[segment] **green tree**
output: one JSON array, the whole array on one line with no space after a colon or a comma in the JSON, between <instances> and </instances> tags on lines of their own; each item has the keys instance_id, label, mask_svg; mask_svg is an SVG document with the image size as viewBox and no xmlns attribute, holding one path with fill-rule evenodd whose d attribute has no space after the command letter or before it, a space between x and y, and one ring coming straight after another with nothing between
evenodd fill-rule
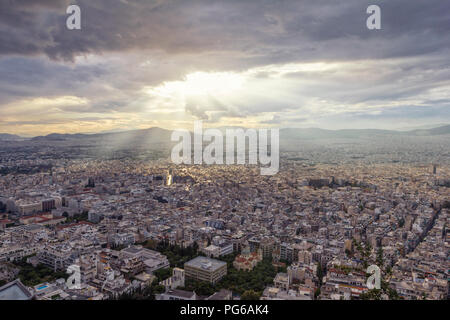
<instances>
[{"instance_id":1,"label":"green tree","mask_svg":"<svg viewBox=\"0 0 450 320\"><path fill-rule=\"evenodd\" d=\"M382 289L372 289L370 290L369 290L365 293L361 294L360 297L361 300L381 300Z\"/></svg>"},{"instance_id":2,"label":"green tree","mask_svg":"<svg viewBox=\"0 0 450 320\"><path fill-rule=\"evenodd\" d=\"M153 272L153 274L157 277L158 283L170 277L171 277L173 268L165 268L163 269L159 269Z\"/></svg>"},{"instance_id":3,"label":"green tree","mask_svg":"<svg viewBox=\"0 0 450 320\"><path fill-rule=\"evenodd\" d=\"M323 270L320 262L318 262L317 267L317 269L316 274L319 280L319 285L323 284L322 283L323 277Z\"/></svg>"},{"instance_id":4,"label":"green tree","mask_svg":"<svg viewBox=\"0 0 450 320\"><path fill-rule=\"evenodd\" d=\"M261 294L260 293L253 290L246 290L241 296L241 300L259 300Z\"/></svg>"},{"instance_id":5,"label":"green tree","mask_svg":"<svg viewBox=\"0 0 450 320\"><path fill-rule=\"evenodd\" d=\"M314 298L317 299L320 295L321 291L320 288L316 288L316 290L314 292Z\"/></svg>"},{"instance_id":6,"label":"green tree","mask_svg":"<svg viewBox=\"0 0 450 320\"><path fill-rule=\"evenodd\" d=\"M381 268L383 268L384 263L383 256L383 251L382 247L378 247L380 248L377 251L377 256L376 261L377 265Z\"/></svg>"}]
</instances>

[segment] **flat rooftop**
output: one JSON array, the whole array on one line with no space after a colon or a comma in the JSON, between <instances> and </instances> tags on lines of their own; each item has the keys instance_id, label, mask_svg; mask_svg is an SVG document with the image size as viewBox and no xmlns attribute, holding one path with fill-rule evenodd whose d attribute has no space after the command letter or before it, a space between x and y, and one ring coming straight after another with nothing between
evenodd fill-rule
<instances>
[{"instance_id":1,"label":"flat rooftop","mask_svg":"<svg viewBox=\"0 0 450 320\"><path fill-rule=\"evenodd\" d=\"M206 257L200 256L189 261L184 264L185 267L188 266L205 270L212 271L216 270L226 265L226 262Z\"/></svg>"},{"instance_id":2,"label":"flat rooftop","mask_svg":"<svg viewBox=\"0 0 450 320\"><path fill-rule=\"evenodd\" d=\"M0 288L0 300L30 300L32 296L32 295L28 290L19 280L15 280L15 281L9 283L1 287Z\"/></svg>"},{"instance_id":3,"label":"flat rooftop","mask_svg":"<svg viewBox=\"0 0 450 320\"><path fill-rule=\"evenodd\" d=\"M130 246L130 247L122 249L121 251L124 252L132 254L136 254L142 251L142 248L138 248L133 246Z\"/></svg>"},{"instance_id":4,"label":"flat rooftop","mask_svg":"<svg viewBox=\"0 0 450 320\"><path fill-rule=\"evenodd\" d=\"M164 294L168 295L175 296L187 298L192 298L195 294L195 293L191 291L187 291L178 289L171 289Z\"/></svg>"}]
</instances>

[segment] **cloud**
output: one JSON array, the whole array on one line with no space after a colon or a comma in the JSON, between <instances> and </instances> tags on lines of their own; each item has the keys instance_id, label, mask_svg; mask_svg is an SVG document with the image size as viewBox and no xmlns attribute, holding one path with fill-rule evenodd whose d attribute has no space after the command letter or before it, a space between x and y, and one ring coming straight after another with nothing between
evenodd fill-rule
<instances>
[{"instance_id":1,"label":"cloud","mask_svg":"<svg viewBox=\"0 0 450 320\"><path fill-rule=\"evenodd\" d=\"M202 119L210 124L293 125L350 125L350 116L361 121L377 121L381 126L387 118L404 116L405 121L417 121L420 114L424 121L433 121L441 113L443 121L449 118L444 108L449 102L450 2L437 0L421 0L375 1L382 8L382 31L369 31L366 27L366 8L374 1L352 0L342 2L318 0L213 1L84 0L0 1L0 114L2 131L28 124L27 131L32 131L45 121L70 121L89 124L89 119L104 118L109 127L128 125L132 120L137 125L154 124L171 127L196 119ZM212 87L208 84L225 72L243 81L232 93L220 93L220 87ZM68 3L80 5L82 12L82 30L67 30L65 22ZM209 89L207 93L184 95L187 77L200 73L207 76L203 83ZM50 107L38 106L35 99L53 99L57 102L60 97L76 97L84 100L85 104L62 104ZM35 110L42 110L40 118L33 118ZM24 107L12 110L11 105ZM23 101L35 101L27 106Z\"/></svg>"},{"instance_id":2,"label":"cloud","mask_svg":"<svg viewBox=\"0 0 450 320\"><path fill-rule=\"evenodd\" d=\"M81 0L75 1L82 9L82 31L68 31L65 25L67 1L26 1L2 1L0 6L2 30L0 34L0 54L46 54L53 59L73 60L76 56L97 53L150 49L162 50L168 54L219 52L227 52L231 59L240 58L240 63L264 64L269 62L276 63L308 59L342 59L391 57L429 53L449 47L450 4L444 1L435 0L423 1L419 0L377 1L382 9L382 31L375 33L365 27L366 9L373 1L350 0L342 3L319 0L313 2L305 0L249 2L233 0L225 1L139 1Z\"/></svg>"}]
</instances>

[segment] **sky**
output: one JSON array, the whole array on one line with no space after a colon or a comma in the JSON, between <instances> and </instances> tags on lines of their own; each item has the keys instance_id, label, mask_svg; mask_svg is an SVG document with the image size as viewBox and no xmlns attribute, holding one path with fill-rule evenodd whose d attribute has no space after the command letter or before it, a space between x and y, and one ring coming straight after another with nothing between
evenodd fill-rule
<instances>
[{"instance_id":1,"label":"sky","mask_svg":"<svg viewBox=\"0 0 450 320\"><path fill-rule=\"evenodd\" d=\"M347 0L343 1L327 0L177 0L0 0L0 132L31 136L53 133L85 133L158 127L170 129L193 128L193 120L202 120L205 127L239 126L260 128L265 127L314 127L330 129L374 128L391 129L450 123L450 1L446 0ZM77 4L81 10L81 30L68 30L66 26L66 9L71 4ZM368 6L373 4L381 7L381 30L369 30L366 26Z\"/></svg>"}]
</instances>

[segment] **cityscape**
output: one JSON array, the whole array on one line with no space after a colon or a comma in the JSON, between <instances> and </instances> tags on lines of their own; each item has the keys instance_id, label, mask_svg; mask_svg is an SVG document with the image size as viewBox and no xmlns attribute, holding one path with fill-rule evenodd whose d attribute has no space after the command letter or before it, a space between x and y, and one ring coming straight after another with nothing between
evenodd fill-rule
<instances>
[{"instance_id":1,"label":"cityscape","mask_svg":"<svg viewBox=\"0 0 450 320\"><path fill-rule=\"evenodd\" d=\"M341 5L325 1L214 1L54 0L48 1L0 1L0 300L102 301L146 300L155 305L164 301L183 304L177 315L257 314L273 314L272 301L290 300L300 305L308 301L361 300L449 300L450 132L449 4L442 1L371 1L350 0ZM190 136L175 162L176 133ZM225 309L208 309L210 301L226 301ZM200 141L196 129L201 120L207 133ZM236 132L236 146L227 139L230 131ZM270 142L255 130L267 130Z\"/></svg>"},{"instance_id":2,"label":"cityscape","mask_svg":"<svg viewBox=\"0 0 450 320\"><path fill-rule=\"evenodd\" d=\"M1 154L0 215L0 241L1 280L6 286L18 286L13 292L23 298L50 299L89 299L224 300L241 299L260 300L448 299L448 222L450 175L448 151L450 142L448 133L429 137L428 147L414 151L417 158L387 162L383 155L362 150L357 153L335 154L334 158L325 157L337 163L324 163L320 149L301 152L304 158L294 157L294 150L282 151L280 172L272 176L263 176L256 165L173 165L163 149L154 153L128 151L136 157L130 158L118 151L95 157L69 151L74 144L81 150L90 150L89 145L81 146L83 140L50 136L34 139L49 147L28 148L34 141L5 141ZM374 264L381 268L381 289L367 288L367 267ZM66 270L73 265L79 266L80 284L76 289L68 285ZM161 158L154 160L152 154L161 154ZM431 159L439 159L442 163L431 163ZM9 287L0 291L11 294ZM389 155L398 147L393 145ZM406 153L398 156L406 159Z\"/></svg>"}]
</instances>

